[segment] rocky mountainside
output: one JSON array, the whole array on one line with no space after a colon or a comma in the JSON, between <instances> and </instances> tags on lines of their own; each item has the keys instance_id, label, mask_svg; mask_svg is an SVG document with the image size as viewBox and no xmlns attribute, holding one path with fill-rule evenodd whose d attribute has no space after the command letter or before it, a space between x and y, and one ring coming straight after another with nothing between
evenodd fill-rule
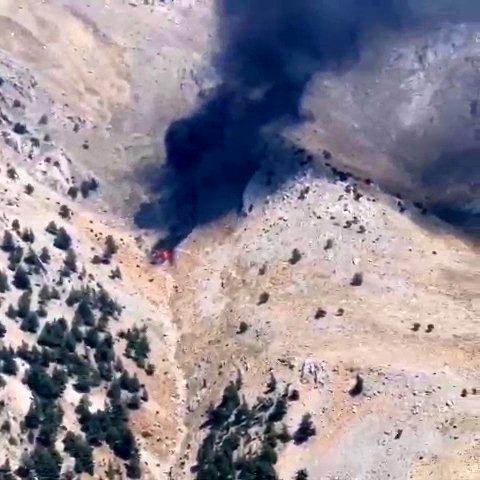
<instances>
[{"instance_id":1,"label":"rocky mountainside","mask_svg":"<svg viewBox=\"0 0 480 480\"><path fill-rule=\"evenodd\" d=\"M150 190L165 154L164 136L171 122L189 113L219 81L210 61L215 54L215 10L212 2L5 1L0 4L0 330L0 478L282 479L477 479L480 475L479 377L480 259L476 239L430 215L417 176L409 176L409 163L396 163L394 153L404 133L417 133L407 150L411 159L421 138L437 138L447 115L444 82L466 93L452 123L473 129L476 116L469 85L475 83L471 63L456 77L451 74L472 53L469 42L473 29L451 26L433 36L397 40L398 57L387 52L340 79L320 72L310 83L301 105L306 121L268 132L263 161L243 192L241 214L233 212L197 228L176 248L174 264L151 265L148 254L160 235L159 230L140 230L132 220L142 202L155 199ZM391 83L407 85L378 123ZM424 126L418 91L430 92L428 110L434 121ZM378 103L366 101L375 75L378 80ZM440 48L439 38L457 42L454 56ZM472 170L469 201L475 198L476 170ZM461 191L450 189L448 198L457 202Z\"/></svg>"}]
</instances>

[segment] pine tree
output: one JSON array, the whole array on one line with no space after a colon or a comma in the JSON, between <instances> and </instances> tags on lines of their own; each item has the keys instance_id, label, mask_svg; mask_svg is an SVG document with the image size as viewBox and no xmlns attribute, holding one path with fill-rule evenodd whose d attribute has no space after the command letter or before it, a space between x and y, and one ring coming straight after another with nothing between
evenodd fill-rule
<instances>
[{"instance_id":1,"label":"pine tree","mask_svg":"<svg viewBox=\"0 0 480 480\"><path fill-rule=\"evenodd\" d=\"M293 436L294 441L296 445L302 444L308 440L312 436L316 435L316 430L311 419L311 415L307 413L303 416L300 424L298 428L295 432Z\"/></svg>"},{"instance_id":2,"label":"pine tree","mask_svg":"<svg viewBox=\"0 0 480 480\"><path fill-rule=\"evenodd\" d=\"M0 270L0 293L4 293L10 290L9 282L8 281L8 277L6 273L2 270Z\"/></svg>"},{"instance_id":3,"label":"pine tree","mask_svg":"<svg viewBox=\"0 0 480 480\"><path fill-rule=\"evenodd\" d=\"M77 199L78 193L78 187L74 186L72 186L68 189L67 193L73 200Z\"/></svg>"},{"instance_id":4,"label":"pine tree","mask_svg":"<svg viewBox=\"0 0 480 480\"><path fill-rule=\"evenodd\" d=\"M62 459L59 453L53 448L36 447L32 455L33 465L33 469L36 475L39 480L47 480L59 478L61 469Z\"/></svg>"},{"instance_id":5,"label":"pine tree","mask_svg":"<svg viewBox=\"0 0 480 480\"><path fill-rule=\"evenodd\" d=\"M75 391L82 393L88 393L91 387L90 370L89 365L84 362L77 367L76 372L77 376L77 380L74 385Z\"/></svg>"},{"instance_id":6,"label":"pine tree","mask_svg":"<svg viewBox=\"0 0 480 480\"><path fill-rule=\"evenodd\" d=\"M9 261L8 267L11 271L15 270L22 260L23 256L23 248L20 246L15 246L9 253L8 259Z\"/></svg>"},{"instance_id":7,"label":"pine tree","mask_svg":"<svg viewBox=\"0 0 480 480\"><path fill-rule=\"evenodd\" d=\"M40 254L40 258L41 262L45 264L49 264L51 257L49 251L47 247L43 247Z\"/></svg>"},{"instance_id":8,"label":"pine tree","mask_svg":"<svg viewBox=\"0 0 480 480\"><path fill-rule=\"evenodd\" d=\"M38 295L39 303L43 304L47 303L50 299L50 290L48 285L44 284L40 289L38 293Z\"/></svg>"},{"instance_id":9,"label":"pine tree","mask_svg":"<svg viewBox=\"0 0 480 480\"><path fill-rule=\"evenodd\" d=\"M17 309L17 316L21 318L25 318L30 312L31 302L31 291L27 290L21 294L18 300Z\"/></svg>"},{"instance_id":10,"label":"pine tree","mask_svg":"<svg viewBox=\"0 0 480 480\"><path fill-rule=\"evenodd\" d=\"M58 228L55 222L54 221L50 221L46 228L46 231L51 234L53 235L57 235L58 231Z\"/></svg>"},{"instance_id":11,"label":"pine tree","mask_svg":"<svg viewBox=\"0 0 480 480\"><path fill-rule=\"evenodd\" d=\"M13 351L9 351L9 352L5 357L3 360L2 368L2 372L8 375L14 376L17 374L18 368L15 360L14 353Z\"/></svg>"},{"instance_id":12,"label":"pine tree","mask_svg":"<svg viewBox=\"0 0 480 480\"><path fill-rule=\"evenodd\" d=\"M14 276L13 282L14 286L18 289L26 290L31 288L30 280L25 270L22 266L19 266L16 270Z\"/></svg>"},{"instance_id":13,"label":"pine tree","mask_svg":"<svg viewBox=\"0 0 480 480\"><path fill-rule=\"evenodd\" d=\"M132 410L138 410L140 407L141 403L140 398L138 395L139 394L134 394L128 399L127 403L127 407Z\"/></svg>"},{"instance_id":14,"label":"pine tree","mask_svg":"<svg viewBox=\"0 0 480 480\"><path fill-rule=\"evenodd\" d=\"M64 262L65 267L71 271L72 272L77 272L77 266L76 262L77 258L74 250L70 248L70 249L67 250L66 256Z\"/></svg>"},{"instance_id":15,"label":"pine tree","mask_svg":"<svg viewBox=\"0 0 480 480\"><path fill-rule=\"evenodd\" d=\"M17 317L17 313L15 309L12 304L9 304L9 305L6 312L6 316L9 318L14 319Z\"/></svg>"},{"instance_id":16,"label":"pine tree","mask_svg":"<svg viewBox=\"0 0 480 480\"><path fill-rule=\"evenodd\" d=\"M295 480L308 480L308 474L306 470L305 469L301 469L303 470L300 470L296 473Z\"/></svg>"},{"instance_id":17,"label":"pine tree","mask_svg":"<svg viewBox=\"0 0 480 480\"><path fill-rule=\"evenodd\" d=\"M120 268L118 266L111 271L109 276L112 280L119 279L121 280L122 278L122 276Z\"/></svg>"},{"instance_id":18,"label":"pine tree","mask_svg":"<svg viewBox=\"0 0 480 480\"><path fill-rule=\"evenodd\" d=\"M145 369L145 373L149 376L151 376L153 375L155 371L155 367L152 363L148 363Z\"/></svg>"},{"instance_id":19,"label":"pine tree","mask_svg":"<svg viewBox=\"0 0 480 480\"><path fill-rule=\"evenodd\" d=\"M57 234L54 241L54 246L58 248L59 249L66 251L67 250L71 247L71 238L63 227L59 227Z\"/></svg>"},{"instance_id":20,"label":"pine tree","mask_svg":"<svg viewBox=\"0 0 480 480\"><path fill-rule=\"evenodd\" d=\"M13 237L10 231L6 230L5 229L3 240L0 248L4 251L7 252L11 252L15 247L15 243L13 239Z\"/></svg>"},{"instance_id":21,"label":"pine tree","mask_svg":"<svg viewBox=\"0 0 480 480\"><path fill-rule=\"evenodd\" d=\"M110 257L118 252L118 247L112 235L108 235L106 238L105 245L105 254Z\"/></svg>"},{"instance_id":22,"label":"pine tree","mask_svg":"<svg viewBox=\"0 0 480 480\"><path fill-rule=\"evenodd\" d=\"M63 204L63 205L60 206L59 213L60 217L61 217L64 219L70 219L72 212L68 206Z\"/></svg>"},{"instance_id":23,"label":"pine tree","mask_svg":"<svg viewBox=\"0 0 480 480\"><path fill-rule=\"evenodd\" d=\"M21 330L26 331L32 333L36 333L38 330L39 326L39 322L37 314L34 312L30 312L22 321L20 325Z\"/></svg>"},{"instance_id":24,"label":"pine tree","mask_svg":"<svg viewBox=\"0 0 480 480\"><path fill-rule=\"evenodd\" d=\"M138 449L135 449L126 465L126 471L128 478L135 479L137 479L141 477L140 459L140 455L139 454Z\"/></svg>"},{"instance_id":25,"label":"pine tree","mask_svg":"<svg viewBox=\"0 0 480 480\"><path fill-rule=\"evenodd\" d=\"M38 401L34 398L31 403L28 411L24 419L24 423L27 429L37 429L40 425L40 413Z\"/></svg>"},{"instance_id":26,"label":"pine tree","mask_svg":"<svg viewBox=\"0 0 480 480\"><path fill-rule=\"evenodd\" d=\"M98 346L99 340L99 335L96 329L94 328L90 328L87 332L84 339L84 343L89 347L91 348L95 348Z\"/></svg>"},{"instance_id":27,"label":"pine tree","mask_svg":"<svg viewBox=\"0 0 480 480\"><path fill-rule=\"evenodd\" d=\"M8 457L7 457L4 463L0 468L0 480L15 480L15 478L13 474L12 473L10 463Z\"/></svg>"},{"instance_id":28,"label":"pine tree","mask_svg":"<svg viewBox=\"0 0 480 480\"><path fill-rule=\"evenodd\" d=\"M27 228L25 228L22 232L21 237L24 242L29 243L34 243L35 239L35 236L32 230Z\"/></svg>"},{"instance_id":29,"label":"pine tree","mask_svg":"<svg viewBox=\"0 0 480 480\"><path fill-rule=\"evenodd\" d=\"M29 265L35 266L39 266L40 264L39 258L34 250L30 247L27 253L24 258L24 262Z\"/></svg>"},{"instance_id":30,"label":"pine tree","mask_svg":"<svg viewBox=\"0 0 480 480\"><path fill-rule=\"evenodd\" d=\"M75 313L75 320L76 320L87 326L94 326L95 322L95 317L88 301L82 299L79 303Z\"/></svg>"}]
</instances>

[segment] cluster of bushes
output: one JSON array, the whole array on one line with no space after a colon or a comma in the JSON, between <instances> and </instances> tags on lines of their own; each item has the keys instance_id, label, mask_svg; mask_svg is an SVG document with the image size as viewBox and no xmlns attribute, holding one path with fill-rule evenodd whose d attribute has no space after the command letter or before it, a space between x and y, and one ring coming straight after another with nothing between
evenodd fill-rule
<instances>
[{"instance_id":1,"label":"cluster of bushes","mask_svg":"<svg viewBox=\"0 0 480 480\"><path fill-rule=\"evenodd\" d=\"M89 445L98 446L106 443L116 456L127 462L126 467L127 474L129 478L140 478L140 465L138 449L133 434L129 428L128 423L128 411L123 404L120 398L115 395L109 394L110 400L106 405L104 410L91 411L88 398L84 396L76 408L76 411L82 430Z\"/></svg>"},{"instance_id":2,"label":"cluster of bushes","mask_svg":"<svg viewBox=\"0 0 480 480\"><path fill-rule=\"evenodd\" d=\"M201 445L197 455L196 480L218 480L230 478L246 479L255 478L270 480L278 480L274 467L277 460L275 449L280 438L284 441L289 441L288 431L285 435L285 426L281 431L276 427L277 422L268 419L268 414L275 402L272 397L259 399L253 407L249 407L245 400L241 400L239 394L242 383L238 380L231 383L225 388L221 402L208 413L208 419L204 426L211 429ZM255 436L259 439L258 448L250 452L249 445ZM274 419L281 420L281 414Z\"/></svg>"},{"instance_id":3,"label":"cluster of bushes","mask_svg":"<svg viewBox=\"0 0 480 480\"><path fill-rule=\"evenodd\" d=\"M98 189L99 185L98 181L94 178L92 176L92 178L82 181L80 185L80 191L82 195L83 198L88 198L91 192L95 192Z\"/></svg>"},{"instance_id":4,"label":"cluster of bushes","mask_svg":"<svg viewBox=\"0 0 480 480\"><path fill-rule=\"evenodd\" d=\"M270 380L267 390L268 396L259 398L251 408L240 396L241 381L232 382L225 388L221 402L208 412L208 419L203 426L209 428L209 432L199 448L195 470L197 480L220 480L229 479L249 480L253 479L270 480L278 480L274 467L277 461L277 446L294 440L297 445L316 433L309 415L304 416L297 430L292 437L283 421L288 409L288 402L299 398L292 395L288 388L283 392L279 392L275 381Z\"/></svg>"},{"instance_id":5,"label":"cluster of bushes","mask_svg":"<svg viewBox=\"0 0 480 480\"><path fill-rule=\"evenodd\" d=\"M72 241L70 236L66 231L64 227L58 227L54 221L50 221L45 230L55 237L53 243L55 247L61 250L68 251L71 247Z\"/></svg>"},{"instance_id":6,"label":"cluster of bushes","mask_svg":"<svg viewBox=\"0 0 480 480\"><path fill-rule=\"evenodd\" d=\"M81 474L83 472L93 475L94 474L93 451L92 447L82 436L69 431L63 439L64 449L67 453L75 459L74 470L77 474Z\"/></svg>"},{"instance_id":7,"label":"cluster of bushes","mask_svg":"<svg viewBox=\"0 0 480 480\"><path fill-rule=\"evenodd\" d=\"M131 329L128 329L126 333L121 332L120 336L126 338L126 343L125 356L128 358L132 358L140 368L145 368L146 363L150 350L149 342L146 333L147 327L139 328L135 326Z\"/></svg>"},{"instance_id":8,"label":"cluster of bushes","mask_svg":"<svg viewBox=\"0 0 480 480\"><path fill-rule=\"evenodd\" d=\"M17 288L22 290L31 289L29 275L34 274L39 274L45 271L44 264L48 264L50 260L50 255L46 247L43 248L39 256L30 244L34 244L35 236L31 229L24 229L22 233L18 230L17 233L25 243L29 244L26 254L22 246L16 244L10 231L6 230L0 247L4 252L8 253L8 269L14 272L13 284ZM0 292L3 293L9 290L9 285L8 278L5 272L0 272ZM25 267L21 264L25 263Z\"/></svg>"},{"instance_id":9,"label":"cluster of bushes","mask_svg":"<svg viewBox=\"0 0 480 480\"><path fill-rule=\"evenodd\" d=\"M39 363L32 363L26 374L24 380L32 391L33 397L30 407L23 421L23 427L29 431L29 438L35 446L32 452L24 454L21 465L16 473L23 478L37 478L42 479L59 478L62 462L61 457L55 446L64 413L58 402L65 388L68 379L65 370L54 366L51 375L47 372L46 368Z\"/></svg>"},{"instance_id":10,"label":"cluster of bushes","mask_svg":"<svg viewBox=\"0 0 480 480\"><path fill-rule=\"evenodd\" d=\"M92 259L92 264L103 264L107 265L110 264L112 256L118 252L118 247L112 235L107 235L105 242L104 250L102 255L95 255Z\"/></svg>"},{"instance_id":11,"label":"cluster of bushes","mask_svg":"<svg viewBox=\"0 0 480 480\"><path fill-rule=\"evenodd\" d=\"M2 373L13 376L17 375L18 367L15 358L15 350L11 347L7 347L3 346L0 350L1 369Z\"/></svg>"}]
</instances>

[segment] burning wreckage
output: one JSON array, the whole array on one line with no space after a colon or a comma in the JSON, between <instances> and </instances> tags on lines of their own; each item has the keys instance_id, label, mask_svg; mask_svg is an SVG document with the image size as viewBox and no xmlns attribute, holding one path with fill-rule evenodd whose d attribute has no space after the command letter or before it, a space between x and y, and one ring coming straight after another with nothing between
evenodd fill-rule
<instances>
[{"instance_id":1,"label":"burning wreckage","mask_svg":"<svg viewBox=\"0 0 480 480\"><path fill-rule=\"evenodd\" d=\"M151 250L149 258L152 265L161 265L167 262L171 265L173 264L174 258L175 249L180 242L184 238L174 235L170 235L166 237L159 240Z\"/></svg>"}]
</instances>

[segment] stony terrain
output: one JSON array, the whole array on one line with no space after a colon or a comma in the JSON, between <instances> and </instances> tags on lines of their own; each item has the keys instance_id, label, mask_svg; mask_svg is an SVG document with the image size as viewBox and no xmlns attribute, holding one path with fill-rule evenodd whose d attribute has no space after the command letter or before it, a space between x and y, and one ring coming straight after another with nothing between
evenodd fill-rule
<instances>
[{"instance_id":1,"label":"stony terrain","mask_svg":"<svg viewBox=\"0 0 480 480\"><path fill-rule=\"evenodd\" d=\"M389 144L371 146L368 128L355 138L337 95L348 100L337 84L322 101L314 91L325 78L316 78L304 100L312 116L311 122L287 130L283 141L300 145L280 165L273 148L245 191L243 216L231 215L195 230L178 248L174 265L152 266L147 256L157 232L136 230L131 217L142 200L148 198L149 166L164 157L162 138L169 122L191 111L199 94L217 81L209 65L214 34L214 14L211 2L42 1L4 1L0 5L0 202L1 240L7 230L25 255L11 268L11 250L0 251L0 270L6 274L10 288L0 294L5 347L13 347L17 373L7 373L3 350L0 397L1 463L8 458L13 472L37 451L56 450L61 456L63 474L77 466L64 441L67 431L88 436L75 409L86 392L93 412L103 410L110 386L123 372L112 361L113 378L92 384L82 393L77 373L70 375L54 403L64 411L53 442L43 442L38 430L25 427L25 418L36 394L26 379L33 365L17 354L23 343L37 344L45 323L64 317L70 330L75 323L77 305L66 304L70 292L84 286L107 292L119 307L102 331L94 304L95 325L79 325L83 335L98 327L100 339L113 338L113 356L142 386L138 393L123 389L119 400L127 411L142 479L218 478L198 458L210 459L208 435L215 439L214 453L221 452L220 444L233 431L241 440L232 458L243 460L244 478L372 479L480 479L480 386L479 379L480 263L478 244L414 205L379 190L396 166L388 162ZM6 313L26 290L13 286L14 272L20 264L28 273L32 294L30 311L39 311L41 285L55 286L60 296L47 301L47 316L38 315L36 333L30 332L20 316ZM82 478L136 478L131 459L122 458L106 439L91 449L96 473L82 472ZM143 366L125 356L127 330L145 325L150 350ZM71 237L77 271L71 269L72 254L54 245L55 236L45 230L51 220ZM96 348L81 340L74 351L97 369ZM304 415L310 414L316 435L299 436L298 428ZM330 130L321 112L335 100L339 106ZM38 254L47 246L51 260L28 263L29 245ZM101 262L110 235L118 249ZM363 79L353 78L348 83L358 99ZM136 394L143 394L138 409L127 406ZM40 367L51 375L58 359ZM355 175L344 175L335 168L350 169ZM398 101L408 112L408 96ZM376 147L383 154L368 161ZM360 123L361 104L353 114Z\"/></svg>"}]
</instances>

